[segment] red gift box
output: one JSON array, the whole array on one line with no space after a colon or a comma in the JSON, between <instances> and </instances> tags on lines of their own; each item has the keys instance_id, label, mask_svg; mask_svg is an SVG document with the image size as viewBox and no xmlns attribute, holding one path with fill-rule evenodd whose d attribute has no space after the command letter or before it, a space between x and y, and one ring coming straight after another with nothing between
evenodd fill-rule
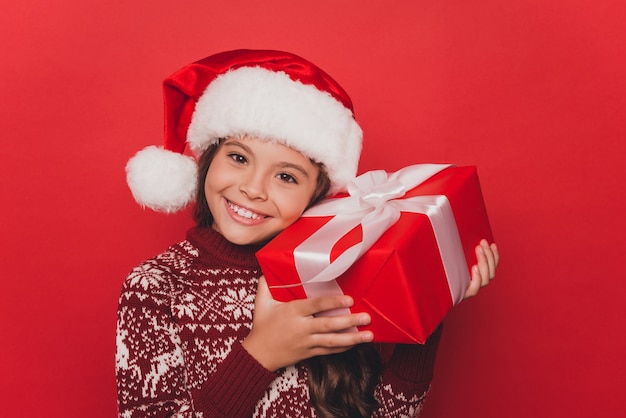
<instances>
[{"instance_id":1,"label":"red gift box","mask_svg":"<svg viewBox=\"0 0 626 418\"><path fill-rule=\"evenodd\" d=\"M379 176L384 173L383 183L363 192L350 191L350 196L333 197L308 211L296 222L282 232L256 254L273 297L277 300L284 301L333 293L343 293L351 296L356 300L351 312L368 312L372 318L371 324L362 328L372 330L376 342L405 343L424 343L455 303L459 302L469 283L470 267L477 262L474 250L481 239L493 240L476 170L473 166L462 167L427 165L416 165L397 171L426 168L426 173L416 186L404 191L398 191L398 182L389 180L384 172L368 172ZM332 222L340 222L345 216L341 207L335 215L324 215L324 204L348 204L350 199L357 217L375 222L389 216L391 220L383 221L383 226L368 226L366 222L338 227ZM360 249L361 255L354 261L356 248L371 234L371 230L381 228L385 230L369 247ZM306 265L321 259L326 271L319 274L321 267L311 267ZM362 202L372 197L377 209L359 209L369 205ZM398 205L401 209L396 216L387 214L389 207ZM337 239L328 237L343 227L348 230ZM338 260L346 264L346 258L350 264L339 268L340 275L336 275ZM407 205L419 208L414 212L405 210ZM391 194L392 198L380 198L384 193Z\"/></svg>"}]
</instances>

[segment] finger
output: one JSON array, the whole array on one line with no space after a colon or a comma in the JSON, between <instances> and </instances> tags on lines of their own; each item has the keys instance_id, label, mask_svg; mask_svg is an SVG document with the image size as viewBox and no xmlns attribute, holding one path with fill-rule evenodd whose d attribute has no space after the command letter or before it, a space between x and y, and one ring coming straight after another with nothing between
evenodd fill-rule
<instances>
[{"instance_id":1,"label":"finger","mask_svg":"<svg viewBox=\"0 0 626 418\"><path fill-rule=\"evenodd\" d=\"M464 299L475 296L477 295L481 287L482 282L480 275L480 271L477 265L474 265L471 270L471 280L469 285L464 294Z\"/></svg>"},{"instance_id":2,"label":"finger","mask_svg":"<svg viewBox=\"0 0 626 418\"><path fill-rule=\"evenodd\" d=\"M480 273L481 286L486 286L489 282L490 275L488 270L490 270L489 265L487 258L486 252L482 245L478 245L476 248L477 266Z\"/></svg>"},{"instance_id":3,"label":"finger","mask_svg":"<svg viewBox=\"0 0 626 418\"><path fill-rule=\"evenodd\" d=\"M309 332L317 334L343 332L347 330L353 330L357 327L368 325L371 323L371 318L369 314L365 313L360 313L356 314L314 317L309 320Z\"/></svg>"},{"instance_id":4,"label":"finger","mask_svg":"<svg viewBox=\"0 0 626 418\"><path fill-rule=\"evenodd\" d=\"M500 259L500 255L499 250L496 244L494 243L493 242L490 246L491 249L494 255L495 263L496 268L499 263Z\"/></svg>"},{"instance_id":5,"label":"finger","mask_svg":"<svg viewBox=\"0 0 626 418\"><path fill-rule=\"evenodd\" d=\"M312 336L311 341L313 349L329 350L334 351L338 350L343 351L359 344L373 341L373 333L370 331L360 331L358 332L352 331L350 332L319 334Z\"/></svg>"},{"instance_id":6,"label":"finger","mask_svg":"<svg viewBox=\"0 0 626 418\"><path fill-rule=\"evenodd\" d=\"M354 303L353 299L349 296L345 295L338 295L334 296L326 296L292 301L293 305L301 316L311 316L318 313L332 310L350 308Z\"/></svg>"},{"instance_id":7,"label":"finger","mask_svg":"<svg viewBox=\"0 0 626 418\"><path fill-rule=\"evenodd\" d=\"M491 247L487 241L484 239L479 242L484 254L487 262L488 269L487 276L482 278L488 281L492 279L495 275L496 264L495 257Z\"/></svg>"}]
</instances>

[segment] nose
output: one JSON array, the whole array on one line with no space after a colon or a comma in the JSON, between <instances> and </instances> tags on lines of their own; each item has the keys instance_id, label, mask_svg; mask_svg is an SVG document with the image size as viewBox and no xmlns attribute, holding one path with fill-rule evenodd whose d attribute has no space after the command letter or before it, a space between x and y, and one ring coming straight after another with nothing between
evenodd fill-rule
<instances>
[{"instance_id":1,"label":"nose","mask_svg":"<svg viewBox=\"0 0 626 418\"><path fill-rule=\"evenodd\" d=\"M253 200L267 200L267 190L264 177L261 173L255 172L251 172L242 178L239 189L241 193L245 195L248 199Z\"/></svg>"}]
</instances>

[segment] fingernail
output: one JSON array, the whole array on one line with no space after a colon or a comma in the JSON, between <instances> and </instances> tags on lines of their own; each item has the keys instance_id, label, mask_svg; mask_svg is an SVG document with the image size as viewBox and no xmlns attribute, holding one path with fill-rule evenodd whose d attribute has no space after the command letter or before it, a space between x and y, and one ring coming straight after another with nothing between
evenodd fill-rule
<instances>
[{"instance_id":1,"label":"fingernail","mask_svg":"<svg viewBox=\"0 0 626 418\"><path fill-rule=\"evenodd\" d=\"M373 341L374 337L372 333L371 332L367 332L363 334L362 338L363 342L369 342Z\"/></svg>"},{"instance_id":2,"label":"fingernail","mask_svg":"<svg viewBox=\"0 0 626 418\"><path fill-rule=\"evenodd\" d=\"M365 314L359 316L359 324L362 325L368 325L371 321L371 319L369 315Z\"/></svg>"},{"instance_id":3,"label":"fingernail","mask_svg":"<svg viewBox=\"0 0 626 418\"><path fill-rule=\"evenodd\" d=\"M347 296L343 298L342 301L344 307L351 307L353 304L353 300L351 297Z\"/></svg>"}]
</instances>

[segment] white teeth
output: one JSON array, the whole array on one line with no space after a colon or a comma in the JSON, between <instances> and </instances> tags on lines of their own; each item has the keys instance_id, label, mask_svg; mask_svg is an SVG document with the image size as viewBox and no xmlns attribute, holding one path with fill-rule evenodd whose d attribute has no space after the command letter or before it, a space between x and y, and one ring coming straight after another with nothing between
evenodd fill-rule
<instances>
[{"instance_id":1,"label":"white teeth","mask_svg":"<svg viewBox=\"0 0 626 418\"><path fill-rule=\"evenodd\" d=\"M232 210L240 216L250 219L261 219L261 216L248 210L244 208L242 208L229 202L229 206L230 206Z\"/></svg>"}]
</instances>

